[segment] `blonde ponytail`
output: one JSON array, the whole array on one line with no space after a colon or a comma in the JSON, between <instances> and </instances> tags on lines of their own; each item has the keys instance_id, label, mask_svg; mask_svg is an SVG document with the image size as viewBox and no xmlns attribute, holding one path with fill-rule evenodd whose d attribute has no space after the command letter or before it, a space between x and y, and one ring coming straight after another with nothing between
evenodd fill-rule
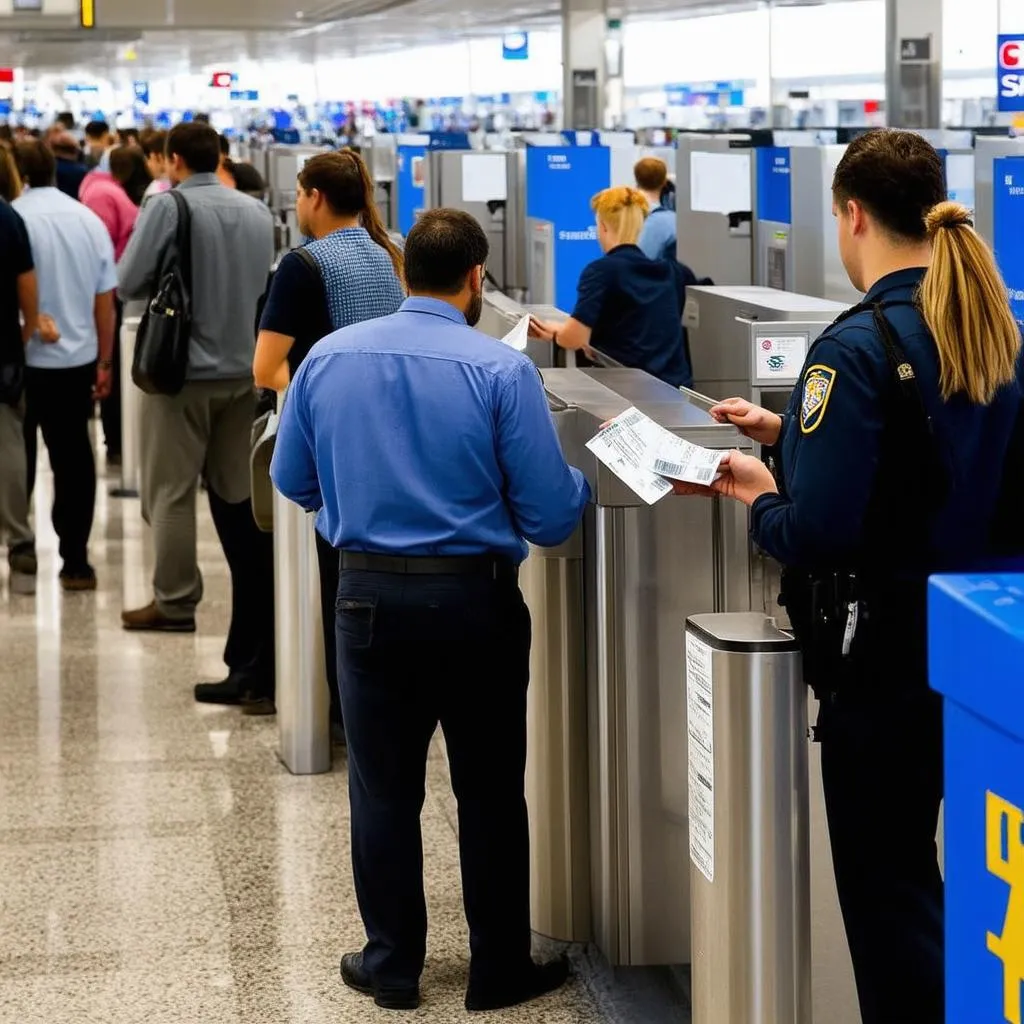
<instances>
[{"instance_id":1,"label":"blonde ponytail","mask_svg":"<svg viewBox=\"0 0 1024 1024\"><path fill-rule=\"evenodd\" d=\"M626 187L612 187L597 194L592 198L591 205L596 214L619 240L620 244L637 244L650 205L645 195L637 189Z\"/></svg>"},{"instance_id":2,"label":"blonde ponytail","mask_svg":"<svg viewBox=\"0 0 1024 1024\"><path fill-rule=\"evenodd\" d=\"M926 214L925 223L932 250L931 262L921 285L920 297L923 316L937 345L940 365L940 389L945 400L962 391L974 404L989 404L999 389L1015 379L1017 359L1021 346L1020 330L1010 308L1007 289L997 267L992 251L973 229L969 210L954 202L940 202Z\"/></svg>"}]
</instances>

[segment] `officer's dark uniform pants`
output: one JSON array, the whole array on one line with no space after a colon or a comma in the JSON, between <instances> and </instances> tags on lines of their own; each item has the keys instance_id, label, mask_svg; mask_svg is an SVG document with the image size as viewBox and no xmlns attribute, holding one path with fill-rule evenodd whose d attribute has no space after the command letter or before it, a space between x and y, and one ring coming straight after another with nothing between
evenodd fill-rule
<instances>
[{"instance_id":1,"label":"officer's dark uniform pants","mask_svg":"<svg viewBox=\"0 0 1024 1024\"><path fill-rule=\"evenodd\" d=\"M944 1020L944 938L943 885L938 865L935 837L943 791L942 714L940 699L934 693L921 692L824 708L821 726L823 783L838 893L852 957L864 1024L941 1024Z\"/></svg>"},{"instance_id":2,"label":"officer's dark uniform pants","mask_svg":"<svg viewBox=\"0 0 1024 1024\"><path fill-rule=\"evenodd\" d=\"M330 694L330 715L332 723L341 725L342 717L337 672L337 652L335 622L335 610L339 581L339 562L340 552L321 536L319 532L314 531L318 558L322 616L324 637L326 676Z\"/></svg>"},{"instance_id":3,"label":"officer's dark uniform pants","mask_svg":"<svg viewBox=\"0 0 1024 1024\"><path fill-rule=\"evenodd\" d=\"M444 734L458 811L464 905L470 931L471 979L483 986L526 969L530 956L528 820L524 789L526 753L526 699L529 673L530 619L516 582L475 576L419 576L347 571L341 571L337 616L338 667L348 748L354 875L357 897L368 939L364 952L364 965L381 985L411 985L417 982L423 968L427 928L420 823L429 742L439 722Z\"/></svg>"}]
</instances>

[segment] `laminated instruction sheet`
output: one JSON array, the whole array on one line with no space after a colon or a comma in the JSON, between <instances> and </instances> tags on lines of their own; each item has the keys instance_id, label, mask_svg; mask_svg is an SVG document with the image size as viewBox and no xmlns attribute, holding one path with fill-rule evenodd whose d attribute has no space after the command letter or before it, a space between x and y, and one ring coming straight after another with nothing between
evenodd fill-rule
<instances>
[{"instance_id":1,"label":"laminated instruction sheet","mask_svg":"<svg viewBox=\"0 0 1024 1024\"><path fill-rule=\"evenodd\" d=\"M714 882L714 741L712 666L713 652L710 646L688 631L686 637L686 672L690 856L693 863L710 882Z\"/></svg>"},{"instance_id":2,"label":"laminated instruction sheet","mask_svg":"<svg viewBox=\"0 0 1024 1024\"><path fill-rule=\"evenodd\" d=\"M608 423L585 446L624 483L648 504L653 504L672 492L672 485L666 477L695 484L710 485L717 476L725 451L703 448L675 435L632 406Z\"/></svg>"}]
</instances>

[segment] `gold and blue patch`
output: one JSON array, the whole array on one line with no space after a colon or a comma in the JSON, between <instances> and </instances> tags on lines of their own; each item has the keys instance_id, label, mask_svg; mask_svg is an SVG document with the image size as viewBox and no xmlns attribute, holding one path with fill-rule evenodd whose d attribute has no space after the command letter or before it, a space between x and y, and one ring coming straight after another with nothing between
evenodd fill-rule
<instances>
[{"instance_id":1,"label":"gold and blue patch","mask_svg":"<svg viewBox=\"0 0 1024 1024\"><path fill-rule=\"evenodd\" d=\"M837 374L833 368L820 364L810 366L805 373L801 406L801 429L803 434L810 434L819 426L823 419Z\"/></svg>"}]
</instances>

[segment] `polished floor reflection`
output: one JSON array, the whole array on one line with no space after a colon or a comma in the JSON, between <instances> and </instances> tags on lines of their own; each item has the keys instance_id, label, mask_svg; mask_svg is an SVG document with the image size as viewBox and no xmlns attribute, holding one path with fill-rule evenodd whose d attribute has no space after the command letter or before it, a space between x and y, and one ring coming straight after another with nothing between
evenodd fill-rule
<instances>
[{"instance_id":1,"label":"polished floor reflection","mask_svg":"<svg viewBox=\"0 0 1024 1024\"><path fill-rule=\"evenodd\" d=\"M339 953L360 947L362 936L351 879L344 764L326 776L294 778L277 763L274 719L243 718L235 710L197 708L190 692L195 680L220 678L227 591L224 564L202 499L201 557L207 590L195 636L126 634L119 627L120 610L149 600L139 502L109 498L101 485L91 551L100 582L96 594L63 594L58 585L55 540L45 514L39 522L40 577L35 598L8 594L5 559L0 572L0 1019L15 1024L256 1024L337 1024L397 1019L341 986L337 969ZM407 1018L442 1022L471 1019L462 1009L467 947L443 765L435 761L423 820L432 929L421 1010ZM562 992L514 1013L475 1016L475 1020L586 1024L604 1019L578 981ZM50 505L49 474L42 471L37 496L40 509Z\"/></svg>"}]
</instances>

